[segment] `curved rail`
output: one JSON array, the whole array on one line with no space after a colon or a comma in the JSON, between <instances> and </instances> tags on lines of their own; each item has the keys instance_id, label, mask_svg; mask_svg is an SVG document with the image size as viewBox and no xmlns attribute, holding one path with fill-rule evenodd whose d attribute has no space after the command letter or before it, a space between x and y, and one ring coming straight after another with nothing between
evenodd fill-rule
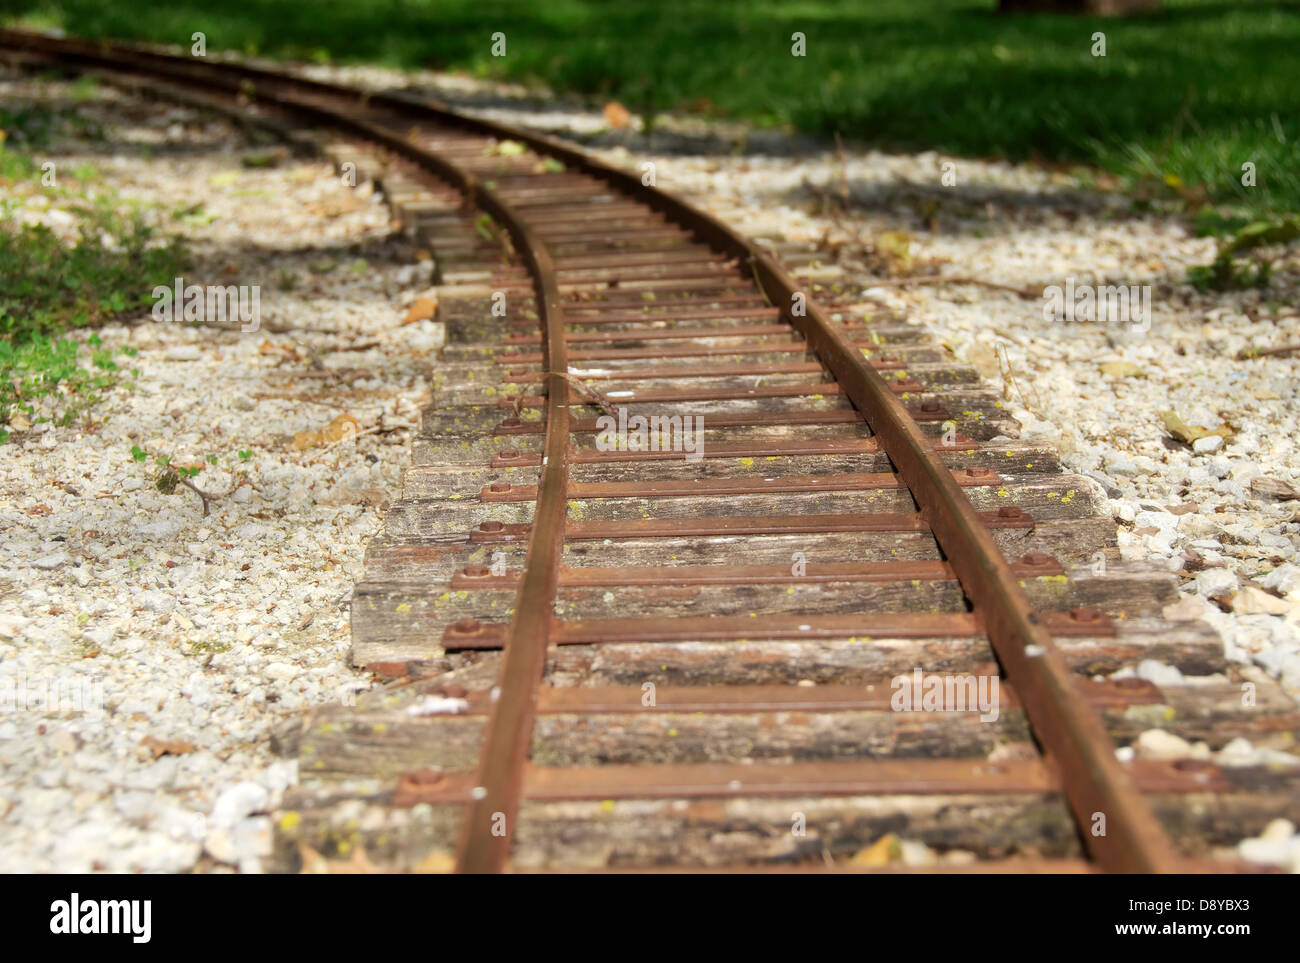
<instances>
[{"instance_id":1,"label":"curved rail","mask_svg":"<svg viewBox=\"0 0 1300 963\"><path fill-rule=\"evenodd\" d=\"M532 272L543 329L543 372L546 385L546 436L537 504L496 698L486 732L477 786L463 828L457 866L468 871L499 870L506 864L511 838L487 831L494 815L505 813L507 826L514 826L538 693L551 636L560 560L565 535L570 419L563 309L550 252L521 216L476 178L452 162L345 111L341 106L376 107L493 137L513 140L594 178L662 214L722 254L748 265L760 290L802 336L866 420L912 494L1022 702L1034 734L1059 771L1066 796L1092 855L1103 869L1121 872L1176 872L1177 862L1166 834L1115 757L1113 744L1075 685L1068 668L980 516L889 385L827 316L767 253L720 222L678 198L549 137L458 114L446 106L395 94L370 94L227 61L197 61L127 45L58 39L0 30L0 45L83 65L142 71L260 99L348 130L418 164L452 184L509 230ZM1107 833L1098 836L1087 831L1104 814ZM805 301L806 311L793 311L795 300Z\"/></svg>"}]
</instances>

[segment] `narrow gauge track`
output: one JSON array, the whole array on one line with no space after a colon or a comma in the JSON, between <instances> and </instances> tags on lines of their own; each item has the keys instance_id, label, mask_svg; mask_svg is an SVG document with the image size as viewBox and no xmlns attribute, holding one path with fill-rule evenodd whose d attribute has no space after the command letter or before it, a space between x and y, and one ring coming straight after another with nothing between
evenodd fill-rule
<instances>
[{"instance_id":1,"label":"narrow gauge track","mask_svg":"<svg viewBox=\"0 0 1300 963\"><path fill-rule=\"evenodd\" d=\"M1142 793L1205 794L1233 788L1223 770L1202 760L1120 762L1098 711L1161 702L1147 682L1090 680L1063 657L1055 638L1106 641L1118 632L1107 611L1070 605L1063 563L1040 551L1009 562L998 542L1035 530L1033 512L989 498L1010 481L988 458L1001 446L952 432L963 419L914 376L908 346L883 344L870 322L812 296L771 253L688 204L558 142L398 95L369 94L235 63L178 57L139 48L4 32L0 47L15 55L138 78L231 105L250 105L345 134L425 186L435 219L449 230L439 261L479 267L480 310L464 339L486 383L427 414L423 438L443 459L414 470L396 514L410 516L404 560L437 581L440 603L421 615L418 641L364 662L426 700L419 738L400 757L423 761L379 794L393 808L425 806L453 812L441 834L456 834L455 867L465 872L508 869L527 803L733 800L821 800L1063 793L1093 867L1122 873L1187 870ZM774 643L805 667L842 658L842 647L924 643L927 671L942 672L985 638L1002 673L1002 708L1022 710L1040 757L998 760L970 754L880 758L866 745L842 744L683 762L632 721L592 737L589 720L703 717L764 716L768 728L792 717L882 712L891 704L888 675L865 685L862 668L810 683L753 683L733 653L744 643ZM647 646L664 652L661 678L693 684L567 685L556 647ZM610 450L596 443L600 420L620 407L630 416L699 416L704 426L695 451ZM456 652L491 671L493 684L471 688L419 679L421 661ZM449 744L478 756L469 768L437 764ZM505 294L507 316L491 316L492 294ZM1065 861L1012 867L1078 869ZM790 834L789 818L769 834ZM762 862L740 850L736 862Z\"/></svg>"}]
</instances>

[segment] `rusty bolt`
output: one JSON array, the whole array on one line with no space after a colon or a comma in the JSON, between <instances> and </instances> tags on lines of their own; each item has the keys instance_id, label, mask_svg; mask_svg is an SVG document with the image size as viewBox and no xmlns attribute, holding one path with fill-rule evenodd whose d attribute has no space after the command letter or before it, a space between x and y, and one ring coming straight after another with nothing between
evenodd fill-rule
<instances>
[{"instance_id":1,"label":"rusty bolt","mask_svg":"<svg viewBox=\"0 0 1300 963\"><path fill-rule=\"evenodd\" d=\"M505 418L501 423L501 427L516 427L522 424L521 420L518 416L510 415Z\"/></svg>"},{"instance_id":2,"label":"rusty bolt","mask_svg":"<svg viewBox=\"0 0 1300 963\"><path fill-rule=\"evenodd\" d=\"M511 448L502 449L498 454L501 459L506 460L515 460L521 457L519 450Z\"/></svg>"},{"instance_id":3,"label":"rusty bolt","mask_svg":"<svg viewBox=\"0 0 1300 963\"><path fill-rule=\"evenodd\" d=\"M1003 506L998 509L998 517L1007 519L1020 517L1021 511L1017 506Z\"/></svg>"},{"instance_id":4,"label":"rusty bolt","mask_svg":"<svg viewBox=\"0 0 1300 963\"><path fill-rule=\"evenodd\" d=\"M1071 610L1070 615L1071 619L1078 622L1093 622L1100 621L1102 617L1101 613L1097 609L1088 607L1081 607Z\"/></svg>"},{"instance_id":5,"label":"rusty bolt","mask_svg":"<svg viewBox=\"0 0 1300 963\"><path fill-rule=\"evenodd\" d=\"M483 521L478 527L479 531L485 533L498 533L503 531L504 525L501 521Z\"/></svg>"},{"instance_id":6,"label":"rusty bolt","mask_svg":"<svg viewBox=\"0 0 1300 963\"><path fill-rule=\"evenodd\" d=\"M511 492L512 486L509 482L503 481L495 481L490 484L489 488L491 492L500 494Z\"/></svg>"},{"instance_id":7,"label":"rusty bolt","mask_svg":"<svg viewBox=\"0 0 1300 963\"><path fill-rule=\"evenodd\" d=\"M922 387L919 381L912 380L901 380L896 383L899 390L903 392L912 392L919 391Z\"/></svg>"},{"instance_id":8,"label":"rusty bolt","mask_svg":"<svg viewBox=\"0 0 1300 963\"><path fill-rule=\"evenodd\" d=\"M1052 557L1044 553L1036 552L1030 552L1021 557L1021 561L1023 564L1036 567L1048 565L1053 561Z\"/></svg>"},{"instance_id":9,"label":"rusty bolt","mask_svg":"<svg viewBox=\"0 0 1300 963\"><path fill-rule=\"evenodd\" d=\"M986 477L992 474L991 469L983 467L971 467L966 470L967 475L971 477Z\"/></svg>"},{"instance_id":10,"label":"rusty bolt","mask_svg":"<svg viewBox=\"0 0 1300 963\"><path fill-rule=\"evenodd\" d=\"M455 685L447 685L441 690L444 697L451 698L463 698L467 696L468 692L463 686Z\"/></svg>"},{"instance_id":11,"label":"rusty bolt","mask_svg":"<svg viewBox=\"0 0 1300 963\"><path fill-rule=\"evenodd\" d=\"M923 402L920 407L922 412L937 412L941 410L941 405L939 401L932 399Z\"/></svg>"},{"instance_id":12,"label":"rusty bolt","mask_svg":"<svg viewBox=\"0 0 1300 963\"><path fill-rule=\"evenodd\" d=\"M474 634L480 631L482 627L479 621L471 618L462 620L455 623L450 627L452 632L458 635L469 635Z\"/></svg>"},{"instance_id":13,"label":"rusty bolt","mask_svg":"<svg viewBox=\"0 0 1300 963\"><path fill-rule=\"evenodd\" d=\"M486 566L478 565L471 565L466 567L461 571L464 576L472 578L485 578L490 574L490 570Z\"/></svg>"}]
</instances>

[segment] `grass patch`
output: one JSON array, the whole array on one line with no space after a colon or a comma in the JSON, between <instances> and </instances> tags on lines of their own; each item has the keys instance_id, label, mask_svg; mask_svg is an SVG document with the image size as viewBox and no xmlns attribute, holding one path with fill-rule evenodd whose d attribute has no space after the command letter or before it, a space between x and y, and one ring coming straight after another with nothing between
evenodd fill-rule
<instances>
[{"instance_id":1,"label":"grass patch","mask_svg":"<svg viewBox=\"0 0 1300 963\"><path fill-rule=\"evenodd\" d=\"M127 347L114 352L104 348L98 336L92 335L85 344L72 338L56 338L38 334L17 345L0 339L0 445L11 439L11 429L21 430L48 420L62 427L74 424L88 408L102 400L102 393L118 385L122 373L118 358L135 356L136 349ZM38 407L50 414L38 415ZM131 370L131 377L138 376L138 370Z\"/></svg>"},{"instance_id":2,"label":"grass patch","mask_svg":"<svg viewBox=\"0 0 1300 963\"><path fill-rule=\"evenodd\" d=\"M184 252L178 239L159 244L138 210L122 216L102 200L94 204L73 206L67 211L80 219L78 239L67 245L45 224L17 224L0 219L0 339L15 342L94 324L124 312L151 306L153 286L171 281L183 264Z\"/></svg>"},{"instance_id":3,"label":"grass patch","mask_svg":"<svg viewBox=\"0 0 1300 963\"><path fill-rule=\"evenodd\" d=\"M69 128L84 133L88 128L77 123L75 112L39 106L0 110L0 122L8 135L0 146L0 273L0 445L9 441L14 433L49 420L64 427L73 424L125 375L122 358L136 354L132 347L110 352L95 333L83 338L73 332L151 305L154 285L168 283L182 271L188 256L179 239L158 239L139 208L123 204L100 187L92 195L86 184L98 176L90 164L69 168L55 180L65 186L41 187L43 157L32 152L49 146L52 134ZM45 223L28 223L18 217L18 211L41 212L54 209L73 237L63 237ZM72 93L93 96L93 85L73 85Z\"/></svg>"},{"instance_id":4,"label":"grass patch","mask_svg":"<svg viewBox=\"0 0 1300 963\"><path fill-rule=\"evenodd\" d=\"M0 13L79 34L186 44L194 31L205 31L210 52L221 49L334 63L373 61L395 66L459 69L483 76L543 81L560 89L617 99L642 112L684 109L911 149L930 148L958 155L1090 163L1135 180L1172 176L1203 189L1208 199L1257 212L1300 210L1300 167L1293 160L1300 129L1300 85L1295 84L1295 51L1300 45L1300 6L1286 0L1225 4L1216 0L1166 0L1162 11L1119 19L1040 15L996 15L994 0L832 0L724 2L720 0L626 0L618 4L578 0L322 0L303 5L276 0L232 0L224 4L143 0L124 6L89 0L0 0ZM491 34L506 33L506 57L491 56ZM806 34L806 57L791 57L791 34ZM1242 186L1242 163L1256 164L1257 187ZM1106 33L1106 57L1092 56L1093 33Z\"/></svg>"},{"instance_id":5,"label":"grass patch","mask_svg":"<svg viewBox=\"0 0 1300 963\"><path fill-rule=\"evenodd\" d=\"M14 224L11 218L0 218L0 423L20 430L48 419L69 426L121 379L118 363L95 334L84 340L63 336L71 329L82 328L151 304L154 284L167 283L181 271L186 255L177 239L158 245L137 211L128 219L99 204L74 209L81 219L77 241L66 245L46 225ZM9 441L10 431L0 426L0 444Z\"/></svg>"}]
</instances>

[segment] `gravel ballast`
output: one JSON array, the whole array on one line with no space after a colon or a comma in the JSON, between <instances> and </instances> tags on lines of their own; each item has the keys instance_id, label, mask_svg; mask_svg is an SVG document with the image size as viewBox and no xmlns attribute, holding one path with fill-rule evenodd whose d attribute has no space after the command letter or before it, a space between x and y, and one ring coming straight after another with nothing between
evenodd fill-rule
<instances>
[{"instance_id":1,"label":"gravel ballast","mask_svg":"<svg viewBox=\"0 0 1300 963\"><path fill-rule=\"evenodd\" d=\"M327 163L283 157L265 167L240 163L253 147L235 127L188 109L132 100L105 88L79 108L108 131L105 144L72 138L49 149L61 166L91 163L120 196L158 207L155 217L185 234L196 255L193 282L261 285L261 329L245 333L128 317L99 331L106 347L134 346L139 377L113 392L77 427L34 426L0 448L0 673L35 690L85 692L102 711L0 711L0 865L11 871L258 871L270 845L269 813L298 774L270 754L268 735L287 716L307 706L348 699L371 681L347 667L347 598L387 499L394 497L442 331L434 321L402 325L403 305L427 290L430 264L400 236L371 186L344 187ZM631 169L652 160L659 186L692 197L746 232L817 244L856 275L859 240L906 229L916 263L1033 291L1069 284L1150 285L1148 325L1067 322L1046 317L1044 299L976 285L881 286L868 294L925 326L1000 389L1023 434L1059 445L1067 468L1092 477L1110 501L1123 555L1179 574L1184 596L1168 617L1209 620L1244 677L1271 678L1300 695L1300 528L1291 486L1300 488L1295 361L1288 356L1236 360L1239 351L1300 340L1300 313L1285 276L1271 290L1200 294L1184 283L1187 268L1213 259L1214 241L1193 236L1181 218L1134 210L1128 198L1037 167L872 151L688 121L665 123L653 138L607 129L599 109L460 78L312 67L314 75L377 86L413 82L468 111L574 138ZM1300 869L1300 837L1283 820L1238 848L1243 857ZM200 498L184 487L158 492L153 454L205 466L193 484L217 494L204 517ZM1236 740L1213 755L1223 764L1300 765L1289 747ZM0 99L20 101L61 91L60 83L0 75ZM70 230L59 205L19 193L18 217ZM1201 756L1206 748L1150 735L1122 753ZM1185 445L1170 436L1164 412L1221 433ZM848 212L831 217L816 211L846 186ZM1163 686L1188 682L1155 664L1142 671ZM350 429L337 442L307 437L333 423ZM169 219L169 212L202 203L197 216Z\"/></svg>"},{"instance_id":2,"label":"gravel ballast","mask_svg":"<svg viewBox=\"0 0 1300 963\"><path fill-rule=\"evenodd\" d=\"M402 303L427 286L431 266L395 234L386 207L368 184L347 188L326 162L282 158L269 167L243 165L253 146L229 123L184 108L135 101L102 87L78 112L104 129L104 140L55 142L48 152L60 171L91 163L101 175L87 190L144 204L165 230L183 232L195 256L185 284L260 285L260 327L251 332L127 317L98 331L106 349L134 346L139 355L118 360L139 370L71 428L37 424L0 449L0 681L9 680L17 699L0 716L0 864L6 871L188 871L194 868L258 871L270 844L269 813L297 773L270 753L268 735L277 722L310 704L349 699L370 680L347 666L347 602L366 545L399 481L441 333L433 321L402 325ZM204 468L192 482L215 497L205 518L201 499L182 485L169 495L158 490L156 456ZM67 94L67 85L9 77L0 86L0 98L25 102ZM62 226L59 205L18 186L19 218ZM183 220L170 215L177 206L199 212Z\"/></svg>"}]
</instances>

